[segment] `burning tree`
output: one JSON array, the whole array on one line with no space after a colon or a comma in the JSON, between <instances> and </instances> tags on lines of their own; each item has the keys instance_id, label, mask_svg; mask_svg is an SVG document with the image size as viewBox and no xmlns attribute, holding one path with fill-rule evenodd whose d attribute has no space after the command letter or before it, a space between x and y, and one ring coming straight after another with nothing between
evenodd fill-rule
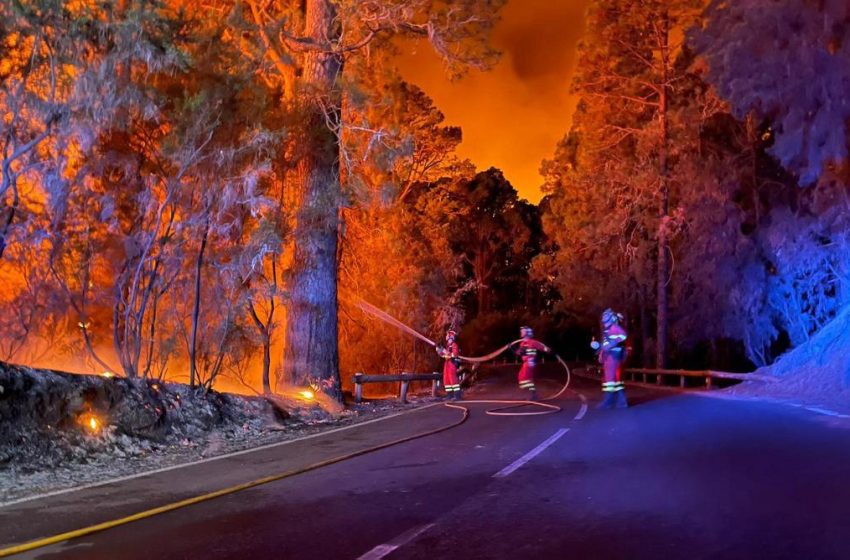
<instances>
[{"instance_id":1,"label":"burning tree","mask_svg":"<svg viewBox=\"0 0 850 560\"><path fill-rule=\"evenodd\" d=\"M0 6L0 105L2 112L0 123L0 224L0 258L8 247L16 220L22 217L25 221L29 218L25 200L31 192L33 178L56 153L50 145L58 136L60 129L68 125L68 120L74 108L72 74L80 67L76 57L84 38L80 30L68 30L62 5L51 2L29 2L24 4L4 3Z\"/></svg>"},{"instance_id":2,"label":"burning tree","mask_svg":"<svg viewBox=\"0 0 850 560\"><path fill-rule=\"evenodd\" d=\"M399 37L425 38L445 61L450 71L458 73L468 66L486 68L495 55L486 42L501 0L441 2L410 0L400 2L311 0L266 6L252 0L233 15L239 30L251 29L257 44L246 48L249 53L258 54L268 63L268 78L278 83L286 102L295 107L299 117L290 150L294 164L288 171L287 183L295 211L293 260L289 279L284 354L285 377L302 386L309 378L325 380L330 395L340 399L337 302L339 213L344 203L342 182L346 170L339 167L347 162L341 150L341 139L351 127L342 108L355 78L348 70L353 59L392 48L392 41Z\"/></svg>"},{"instance_id":3,"label":"burning tree","mask_svg":"<svg viewBox=\"0 0 850 560\"><path fill-rule=\"evenodd\" d=\"M262 224L281 213L272 211L272 201L280 198L275 182L269 180L272 150L281 135L269 133L262 124L280 115L252 66L225 36L229 27L200 10L154 2L121 2L115 5L17 4L6 21L12 30L32 30L33 39L7 41L10 62L26 55L43 65L57 91L64 92L38 104L62 117L49 125L40 124L34 111L20 111L20 121L7 134L8 146L17 146L26 125L38 130L36 160L10 148L6 176L14 205L18 202L18 185L24 176L32 199L23 215L34 226L20 227L12 263L22 275L36 269L42 274L41 287L30 275L10 307L34 309L50 304L46 317L66 317L70 328L82 334L84 346L98 367L133 377L162 377L172 357L184 358L190 382L210 386L227 358L234 328L247 316L244 300L247 289L233 263L251 261L260 243L240 244L242 238L269 230ZM50 92L34 76L18 82L25 64L9 70L16 98L2 97L3 110L17 110L20 98L35 99ZM42 51L69 58L66 64L42 57L39 43L62 37L60 43ZM280 235L264 235L265 245L280 246ZM220 322L213 301L226 303ZM23 267L31 253L42 266ZM32 319L20 317L22 332ZM50 291L62 293L62 298L47 298ZM110 346L118 367L106 355ZM200 325L216 333L205 337ZM206 282L220 276L228 281Z\"/></svg>"},{"instance_id":4,"label":"burning tree","mask_svg":"<svg viewBox=\"0 0 850 560\"><path fill-rule=\"evenodd\" d=\"M356 59L354 68L364 86L358 91L368 100L344 105L350 122L359 124L361 130L353 131L343 139L349 165L346 186L356 203L342 211L344 234L341 240L340 263L340 289L342 293L340 324L341 367L346 371L410 371L427 364L433 354L430 349L424 351L407 335L363 317L354 303L361 298L385 309L392 309L396 316L421 331L428 331L435 327L436 313L448 301L455 286L463 283L461 265L447 243L445 228L456 211L456 204L446 202L440 191L445 181L472 175L471 163L458 159L455 150L461 140L460 129L444 125L444 116L420 89L399 79L388 53L381 64L373 59ZM380 135L371 136L362 130L379 130Z\"/></svg>"}]
</instances>

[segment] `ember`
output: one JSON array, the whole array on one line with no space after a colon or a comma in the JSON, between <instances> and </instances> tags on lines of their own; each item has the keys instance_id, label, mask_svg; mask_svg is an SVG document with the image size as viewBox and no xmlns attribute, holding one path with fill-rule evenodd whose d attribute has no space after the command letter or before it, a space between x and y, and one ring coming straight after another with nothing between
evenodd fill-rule
<instances>
[{"instance_id":1,"label":"ember","mask_svg":"<svg viewBox=\"0 0 850 560\"><path fill-rule=\"evenodd\" d=\"M82 426L92 434L97 434L101 431L102 427L102 422L95 414L91 413L86 413L80 417L79 421Z\"/></svg>"}]
</instances>

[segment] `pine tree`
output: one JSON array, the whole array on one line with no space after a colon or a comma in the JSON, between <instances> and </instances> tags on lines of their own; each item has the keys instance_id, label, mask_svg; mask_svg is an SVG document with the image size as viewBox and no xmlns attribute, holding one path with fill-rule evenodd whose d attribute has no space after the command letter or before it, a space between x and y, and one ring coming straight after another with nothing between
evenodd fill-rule
<instances>
[{"instance_id":1,"label":"pine tree","mask_svg":"<svg viewBox=\"0 0 850 560\"><path fill-rule=\"evenodd\" d=\"M663 368L667 359L670 281L670 239L675 231L676 219L671 212L673 151L671 144L671 107L674 102L675 85L682 79L683 68L676 63L683 51L682 33L699 14L700 3L692 0L661 1L649 0L627 3L616 0L598 0L588 11L586 37L582 42L573 89L582 99L572 137L565 140L560 157L569 161L544 164L544 172L550 176L549 188L556 196L552 203L557 213L561 204L572 206L566 213L575 221L570 225L580 232L582 225L599 230L597 235L581 236L588 240L577 245L561 240L561 249L583 251L585 277L592 276L598 282L605 271L619 271L626 275L609 279L618 291L638 294L640 314L644 319L649 302L655 302L655 364ZM649 250L653 253L655 263L652 283L646 266L650 261ZM568 195L557 190L564 180L571 182ZM602 290L581 297L603 297L606 291ZM655 298L651 297L645 287L655 284ZM554 169L562 163L573 167L561 170ZM648 321L641 320L645 330Z\"/></svg>"},{"instance_id":2,"label":"pine tree","mask_svg":"<svg viewBox=\"0 0 850 560\"><path fill-rule=\"evenodd\" d=\"M292 147L294 164L289 176L292 201L295 208L294 251L289 283L284 354L285 377L292 382L303 385L308 379L318 379L329 394L340 400L337 307L339 211L343 203L341 181L348 171L338 166L345 161L340 142L349 124L344 119L343 104L350 75L346 70L352 59L375 50L391 48L392 37L408 36L426 39L454 73L470 66L487 67L494 55L486 41L501 0L445 2L407 0L403 2L306 0L277 5L273 14L252 0L239 18L254 29L259 51L274 69L273 79L278 80L286 99L298 107L300 124Z\"/></svg>"},{"instance_id":3,"label":"pine tree","mask_svg":"<svg viewBox=\"0 0 850 560\"><path fill-rule=\"evenodd\" d=\"M848 140L846 127L836 125L850 118L850 104L847 100L846 85L850 76L850 9L844 1L809 2L804 0L773 2L766 0L743 0L736 2L712 1L708 7L703 27L693 33L694 44L710 65L710 81L715 84L721 96L730 101L739 119L752 112L760 119L767 118L773 125L771 132L775 137L771 152L789 170L798 174L803 185L812 185L831 165L846 165Z\"/></svg>"}]
</instances>

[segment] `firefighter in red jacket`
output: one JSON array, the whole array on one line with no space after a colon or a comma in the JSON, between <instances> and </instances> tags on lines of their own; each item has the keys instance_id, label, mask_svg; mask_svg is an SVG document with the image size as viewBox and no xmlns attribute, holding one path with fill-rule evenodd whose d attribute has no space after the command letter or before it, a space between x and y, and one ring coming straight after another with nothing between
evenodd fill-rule
<instances>
[{"instance_id":1,"label":"firefighter in red jacket","mask_svg":"<svg viewBox=\"0 0 850 560\"><path fill-rule=\"evenodd\" d=\"M459 356L460 352L459 346L456 341L456 331L450 329L446 334L446 347L437 345L436 349L439 356L444 359L443 376L443 385L448 398L455 400L461 400L461 388L458 373L460 362Z\"/></svg>"},{"instance_id":2,"label":"firefighter in red jacket","mask_svg":"<svg viewBox=\"0 0 850 560\"><path fill-rule=\"evenodd\" d=\"M627 336L625 329L621 326L622 316L610 309L606 309L602 315L602 344L594 340L590 345L599 352L599 360L603 367L603 377L602 388L604 395L600 408L627 408L628 404L625 394L625 387L622 378L622 365L626 357L625 343Z\"/></svg>"},{"instance_id":3,"label":"firefighter in red jacket","mask_svg":"<svg viewBox=\"0 0 850 560\"><path fill-rule=\"evenodd\" d=\"M530 400L537 400L537 393L534 381L534 374L536 366L539 361L539 355L541 352L546 353L551 353L551 351L547 346L533 338L533 332L530 326L522 326L520 329L521 340L515 350L516 354L521 357L523 363L518 375L519 388L530 391Z\"/></svg>"}]
</instances>

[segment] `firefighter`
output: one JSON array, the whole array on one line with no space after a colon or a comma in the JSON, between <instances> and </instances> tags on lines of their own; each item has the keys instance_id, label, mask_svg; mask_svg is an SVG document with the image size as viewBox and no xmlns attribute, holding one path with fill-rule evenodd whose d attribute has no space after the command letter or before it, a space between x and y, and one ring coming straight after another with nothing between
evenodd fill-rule
<instances>
[{"instance_id":1,"label":"firefighter","mask_svg":"<svg viewBox=\"0 0 850 560\"><path fill-rule=\"evenodd\" d=\"M446 347L437 345L436 349L439 356L444 359L443 376L443 385L448 398L454 400L460 400L462 396L458 372L460 364L460 350L456 340L457 333L453 330L449 330L446 334Z\"/></svg>"},{"instance_id":2,"label":"firefighter","mask_svg":"<svg viewBox=\"0 0 850 560\"><path fill-rule=\"evenodd\" d=\"M627 338L627 333L621 324L623 317L609 308L604 311L601 318L602 328L602 339L601 343L595 340L590 345L599 352L599 360L603 367L603 376L602 389L604 396L599 408L627 408L628 404L626 399L624 382L622 380L622 365L626 357L625 342Z\"/></svg>"},{"instance_id":3,"label":"firefighter","mask_svg":"<svg viewBox=\"0 0 850 560\"><path fill-rule=\"evenodd\" d=\"M516 354L521 357L523 363L518 375L518 380L520 389L530 391L530 400L537 401L537 393L534 381L534 374L536 366L539 360L537 355L542 352L551 353L551 350L547 346L533 338L533 332L530 326L522 326L520 329L521 340L515 350Z\"/></svg>"}]
</instances>

